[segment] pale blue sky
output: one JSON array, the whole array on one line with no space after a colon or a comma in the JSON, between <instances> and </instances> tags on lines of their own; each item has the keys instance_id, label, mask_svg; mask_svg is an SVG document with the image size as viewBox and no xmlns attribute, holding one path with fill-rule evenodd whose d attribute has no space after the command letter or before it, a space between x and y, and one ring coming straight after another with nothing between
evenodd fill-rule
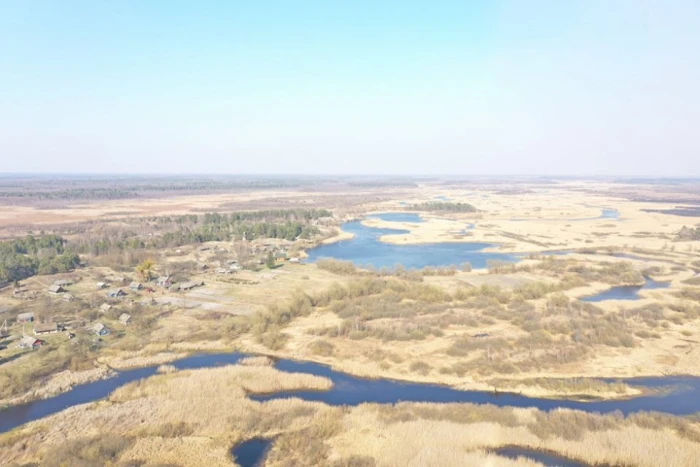
<instances>
[{"instance_id":1,"label":"pale blue sky","mask_svg":"<svg viewBox=\"0 0 700 467\"><path fill-rule=\"evenodd\" d=\"M700 176L700 1L601 0L559 1L189 1L0 1L0 172L245 173L530 174Z\"/></svg>"}]
</instances>

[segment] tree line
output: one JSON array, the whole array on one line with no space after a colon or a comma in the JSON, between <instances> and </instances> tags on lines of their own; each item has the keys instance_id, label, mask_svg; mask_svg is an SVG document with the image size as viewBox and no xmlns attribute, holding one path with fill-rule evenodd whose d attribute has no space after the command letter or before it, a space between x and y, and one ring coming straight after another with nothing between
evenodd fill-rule
<instances>
[{"instance_id":1,"label":"tree line","mask_svg":"<svg viewBox=\"0 0 700 467\"><path fill-rule=\"evenodd\" d=\"M309 238L320 233L318 228L311 222L320 218L333 216L331 212L323 209L274 210L247 212L217 213L206 213L202 215L161 216L137 219L138 224L121 231L104 231L97 235L85 234L71 243L71 249L77 252L97 256L125 250L169 248L212 241L251 240L262 238L271 238L284 239L292 241L298 238ZM143 234L147 230L151 235Z\"/></svg>"},{"instance_id":2,"label":"tree line","mask_svg":"<svg viewBox=\"0 0 700 467\"><path fill-rule=\"evenodd\" d=\"M52 274L71 271L81 263L78 255L73 252L65 251L64 246L66 242L62 237L54 235L44 235L37 237L30 235L24 238L0 242L0 283L19 281L38 274Z\"/></svg>"}]
</instances>

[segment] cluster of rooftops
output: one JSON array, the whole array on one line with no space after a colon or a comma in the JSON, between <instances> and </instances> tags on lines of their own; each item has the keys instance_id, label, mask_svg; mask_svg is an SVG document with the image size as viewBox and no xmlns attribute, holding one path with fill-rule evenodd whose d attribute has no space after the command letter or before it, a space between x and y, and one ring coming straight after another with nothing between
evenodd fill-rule
<instances>
[{"instance_id":1,"label":"cluster of rooftops","mask_svg":"<svg viewBox=\"0 0 700 467\"><path fill-rule=\"evenodd\" d=\"M26 334L18 341L18 347L25 348L33 348L43 344L43 341L37 338L41 336L61 332L66 332L66 328L61 324L54 322L43 323L35 322L35 312L26 312L18 315L16 320L20 323L33 323L33 333L35 337ZM109 334L111 330L101 322L96 322L87 328L98 336L104 336ZM132 318L128 313L122 313L117 320L125 326L131 322ZM100 307L100 311L108 311L112 306L108 304L104 304ZM67 331L68 339L75 337L74 333Z\"/></svg>"},{"instance_id":2,"label":"cluster of rooftops","mask_svg":"<svg viewBox=\"0 0 700 467\"><path fill-rule=\"evenodd\" d=\"M25 333L18 343L18 347L25 348L36 348L44 343L39 337L44 335L62 332L67 332L68 338L71 339L76 336L72 332L66 331L65 327L59 323L51 322L43 323L35 322L35 312L25 312L17 315L17 323L33 323L33 336ZM170 276L166 275L156 278L157 286L167 288L171 291L188 291L205 284L202 280L174 284ZM66 301L71 301L73 297L66 288L75 282L69 279L61 279L56 281L48 287L48 293L55 295L61 295ZM87 328L99 336L104 336L110 334L111 330L101 322L96 322ZM133 281L127 286L131 291L147 290L153 293L153 289L140 282ZM115 288L107 291L107 298L121 298L128 294L121 288ZM127 313L122 313L117 320L122 324L127 326L133 318ZM126 283L126 278L118 276L109 277L111 283ZM109 303L103 303L99 308L100 312L105 313L114 306ZM228 272L238 271L239 267L236 261L230 261ZM107 281L96 282L97 289L105 289L108 285Z\"/></svg>"}]
</instances>

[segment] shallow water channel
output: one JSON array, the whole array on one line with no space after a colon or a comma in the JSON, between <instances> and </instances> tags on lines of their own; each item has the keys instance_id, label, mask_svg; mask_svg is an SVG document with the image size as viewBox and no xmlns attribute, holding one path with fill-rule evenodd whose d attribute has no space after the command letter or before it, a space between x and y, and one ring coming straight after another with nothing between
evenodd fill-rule
<instances>
[{"instance_id":1,"label":"shallow water channel","mask_svg":"<svg viewBox=\"0 0 700 467\"><path fill-rule=\"evenodd\" d=\"M523 457L534 460L548 467L585 467L588 465L583 463L552 453L525 448L517 446L507 446L491 451L494 453L514 460Z\"/></svg>"},{"instance_id":2,"label":"shallow water channel","mask_svg":"<svg viewBox=\"0 0 700 467\"><path fill-rule=\"evenodd\" d=\"M609 413L618 410L625 414L638 411L656 411L680 415L690 414L700 411L700 377L682 377L638 378L622 380L628 384L653 388L662 388L666 390L626 400L585 402L566 400L557 400L528 397L518 394L483 391L462 391L439 385L404 382L387 379L363 379L340 372L320 364L281 359L276 361L275 366L282 371L306 373L329 378L334 385L329 391L292 391L254 396L250 398L259 401L295 397L309 401L318 401L333 405L346 405L353 406L367 402L379 403L416 402L493 404L497 406L534 407L545 411L561 407L593 412ZM30 421L36 420L76 405L96 401L106 397L114 390L130 382L155 375L158 365L119 372L116 377L77 386L65 393L49 398L0 410L0 432L8 431ZM218 354L197 354L171 363L178 369L208 368L235 363L246 355L234 352Z\"/></svg>"},{"instance_id":3,"label":"shallow water channel","mask_svg":"<svg viewBox=\"0 0 700 467\"><path fill-rule=\"evenodd\" d=\"M670 282L659 282L647 277L646 276L644 285L636 286L620 286L614 287L590 296L580 298L579 300L585 302L599 302L607 300L636 300L640 299L639 292L642 290L662 289L670 286Z\"/></svg>"}]
</instances>

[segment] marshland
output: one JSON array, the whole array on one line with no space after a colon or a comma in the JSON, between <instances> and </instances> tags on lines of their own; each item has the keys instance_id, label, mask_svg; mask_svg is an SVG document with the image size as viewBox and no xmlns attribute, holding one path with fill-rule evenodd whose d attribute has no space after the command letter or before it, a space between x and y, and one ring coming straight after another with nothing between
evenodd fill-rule
<instances>
[{"instance_id":1,"label":"marshland","mask_svg":"<svg viewBox=\"0 0 700 467\"><path fill-rule=\"evenodd\" d=\"M700 322L698 242L687 236L689 217L663 213L664 201L636 201L629 190L662 196L665 187L592 181L541 185L520 181L524 194L505 193L498 182L476 186L468 181L441 183L407 180L400 185L338 180L321 187L299 179L303 187L266 187L224 194L151 193L129 201L130 213L125 216L121 198L84 201L79 209L59 190L50 205L38 206L33 198L15 197L6 211L46 213L44 222L26 226L6 214L2 221L2 290L3 347L0 351L1 463L9 465L194 465L233 465L239 452L241 465L412 465L538 465L547 455L581 465L688 465L700 454L698 412ZM109 330L104 335L95 331L97 322ZM615 217L601 215L603 208L620 214Z\"/></svg>"}]
</instances>

